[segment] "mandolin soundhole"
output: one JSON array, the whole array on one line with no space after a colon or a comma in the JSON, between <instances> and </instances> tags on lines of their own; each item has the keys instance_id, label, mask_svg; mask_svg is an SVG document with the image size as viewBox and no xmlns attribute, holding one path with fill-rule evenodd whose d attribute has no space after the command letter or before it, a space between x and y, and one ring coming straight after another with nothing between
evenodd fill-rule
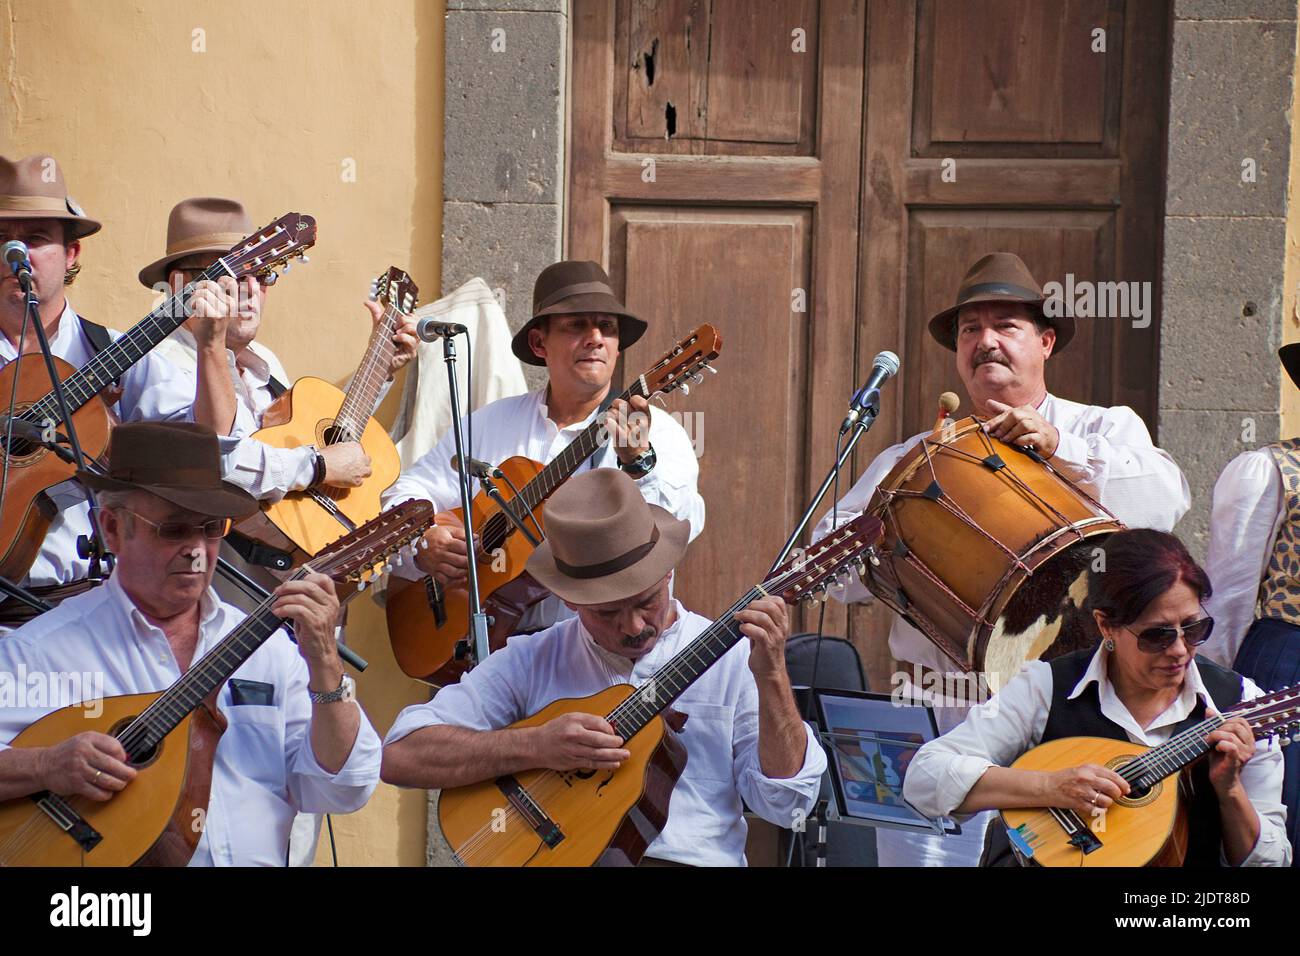
<instances>
[{"instance_id":1,"label":"mandolin soundhole","mask_svg":"<svg viewBox=\"0 0 1300 956\"><path fill-rule=\"evenodd\" d=\"M1127 796L1120 798L1116 803L1121 806L1138 808L1146 806L1154 802L1159 796L1162 790L1163 782L1158 782L1152 787L1134 787ZM1106 768L1114 770L1132 761L1135 755L1126 755L1113 758L1107 762Z\"/></svg>"},{"instance_id":2,"label":"mandolin soundhole","mask_svg":"<svg viewBox=\"0 0 1300 956\"><path fill-rule=\"evenodd\" d=\"M142 769L150 765L157 760L161 750L161 743L154 745L137 759L131 761L131 765L138 769ZM108 734L116 738L136 720L137 716L133 715L120 720L111 727Z\"/></svg>"}]
</instances>

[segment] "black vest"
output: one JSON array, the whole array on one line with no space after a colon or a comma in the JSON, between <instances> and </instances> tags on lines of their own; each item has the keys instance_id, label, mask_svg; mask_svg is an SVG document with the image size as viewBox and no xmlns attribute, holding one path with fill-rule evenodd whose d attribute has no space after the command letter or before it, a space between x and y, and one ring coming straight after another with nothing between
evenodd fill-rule
<instances>
[{"instance_id":1,"label":"black vest","mask_svg":"<svg viewBox=\"0 0 1300 956\"><path fill-rule=\"evenodd\" d=\"M1098 684L1093 681L1075 700L1068 697L1086 672L1096 650L1084 649L1056 658L1050 662L1053 684L1051 705L1040 743L1067 737L1087 736L1128 741L1128 736L1123 729L1101 713ZM1220 863L1222 836L1218 798L1209 780L1208 760L1197 762L1181 783L1189 817L1189 840L1184 867L1217 867ZM1220 713L1242 699L1242 680L1240 676L1199 656L1195 661L1202 681ZM998 818L989 825L981 866L1015 866L1018 862L1011 849L1004 824ZM1205 720L1205 704L1198 699L1190 714L1173 728L1171 737Z\"/></svg>"}]
</instances>

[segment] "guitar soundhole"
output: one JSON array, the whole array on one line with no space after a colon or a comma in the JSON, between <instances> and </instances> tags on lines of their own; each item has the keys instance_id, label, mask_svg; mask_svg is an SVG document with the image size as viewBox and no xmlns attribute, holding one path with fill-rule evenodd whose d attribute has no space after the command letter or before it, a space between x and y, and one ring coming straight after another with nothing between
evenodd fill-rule
<instances>
[{"instance_id":1,"label":"guitar soundhole","mask_svg":"<svg viewBox=\"0 0 1300 956\"><path fill-rule=\"evenodd\" d=\"M335 425L330 425L324 429L321 436L325 445L333 444L348 440L343 430L339 427Z\"/></svg>"},{"instance_id":2,"label":"guitar soundhole","mask_svg":"<svg viewBox=\"0 0 1300 956\"><path fill-rule=\"evenodd\" d=\"M158 758L161 748L160 744L156 744L133 761L129 761L135 769L142 769L150 765ZM108 734L116 738L129 727L136 718L134 715L120 720L111 727Z\"/></svg>"},{"instance_id":3,"label":"guitar soundhole","mask_svg":"<svg viewBox=\"0 0 1300 956\"><path fill-rule=\"evenodd\" d=\"M1151 786L1147 787L1134 786L1128 795L1119 799L1118 805L1126 807L1141 807L1146 806L1155 801L1162 791L1163 780ZM1113 758L1106 763L1106 768L1115 770L1132 761L1136 755L1126 755Z\"/></svg>"}]
</instances>

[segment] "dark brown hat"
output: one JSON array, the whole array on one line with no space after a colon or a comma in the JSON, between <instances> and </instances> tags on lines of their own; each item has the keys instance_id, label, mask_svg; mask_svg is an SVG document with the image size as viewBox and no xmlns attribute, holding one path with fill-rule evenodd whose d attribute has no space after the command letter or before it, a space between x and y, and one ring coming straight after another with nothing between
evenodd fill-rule
<instances>
[{"instance_id":1,"label":"dark brown hat","mask_svg":"<svg viewBox=\"0 0 1300 956\"><path fill-rule=\"evenodd\" d=\"M117 425L111 432L108 449L109 467L106 477L79 470L77 477L94 491L145 491L196 513L212 517L242 518L259 510L257 500L236 485L222 480L219 446L216 434L206 426L182 422L135 422Z\"/></svg>"},{"instance_id":2,"label":"dark brown hat","mask_svg":"<svg viewBox=\"0 0 1300 956\"><path fill-rule=\"evenodd\" d=\"M1300 388L1300 343L1293 343L1281 347L1278 351L1278 355L1288 375L1296 386Z\"/></svg>"},{"instance_id":3,"label":"dark brown hat","mask_svg":"<svg viewBox=\"0 0 1300 956\"><path fill-rule=\"evenodd\" d=\"M522 363L542 367L546 363L534 353L528 342L528 333L541 318L549 315L599 313L615 315L619 317L619 348L624 351L642 337L647 327L646 323L627 309L614 294L608 276L598 263L590 261L564 260L546 267L539 275L534 285L532 317L512 338L512 352Z\"/></svg>"},{"instance_id":4,"label":"dark brown hat","mask_svg":"<svg viewBox=\"0 0 1300 956\"><path fill-rule=\"evenodd\" d=\"M234 245L253 231L253 225L242 204L234 200L210 197L185 199L172 208L169 218L164 256L144 267L138 277L142 284L151 289L168 279L172 263L195 254L211 253L224 254Z\"/></svg>"},{"instance_id":5,"label":"dark brown hat","mask_svg":"<svg viewBox=\"0 0 1300 956\"><path fill-rule=\"evenodd\" d=\"M62 172L54 158L48 155L38 154L15 161L0 156L0 219L54 219L72 222L72 238L80 239L99 231L102 224L88 217L68 194Z\"/></svg>"},{"instance_id":6,"label":"dark brown hat","mask_svg":"<svg viewBox=\"0 0 1300 956\"><path fill-rule=\"evenodd\" d=\"M1043 311L1044 296L1038 283L1020 258L1012 253L996 252L982 257L968 270L959 287L955 305L939 313L928 321L931 336L948 350L956 351L956 327L957 313L964 306L982 302L1012 302L1026 305L1057 332L1052 354L1060 353L1075 335L1075 319L1068 315L1049 316Z\"/></svg>"},{"instance_id":7,"label":"dark brown hat","mask_svg":"<svg viewBox=\"0 0 1300 956\"><path fill-rule=\"evenodd\" d=\"M546 539L527 561L527 571L540 583L561 598L576 605L596 605L626 600L647 590L670 573L685 554L691 526L664 509L646 502L633 479L619 469L597 468L570 478L548 499L543 510Z\"/></svg>"}]
</instances>

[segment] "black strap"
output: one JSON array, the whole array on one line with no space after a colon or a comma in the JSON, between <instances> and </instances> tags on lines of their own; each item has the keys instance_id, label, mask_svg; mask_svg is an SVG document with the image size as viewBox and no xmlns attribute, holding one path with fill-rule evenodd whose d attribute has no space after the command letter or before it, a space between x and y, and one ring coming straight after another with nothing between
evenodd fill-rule
<instances>
[{"instance_id":1,"label":"black strap","mask_svg":"<svg viewBox=\"0 0 1300 956\"><path fill-rule=\"evenodd\" d=\"M273 376L268 376L267 388L273 399L277 398L287 391L287 387Z\"/></svg>"},{"instance_id":2,"label":"black strap","mask_svg":"<svg viewBox=\"0 0 1300 956\"><path fill-rule=\"evenodd\" d=\"M106 327L90 321L82 316L77 316L83 333L91 345L92 355L100 353L111 345L111 337Z\"/></svg>"},{"instance_id":3,"label":"black strap","mask_svg":"<svg viewBox=\"0 0 1300 956\"><path fill-rule=\"evenodd\" d=\"M255 541L240 533L232 530L225 539L232 549L250 564L282 571L290 569L294 562L291 554Z\"/></svg>"}]
</instances>

